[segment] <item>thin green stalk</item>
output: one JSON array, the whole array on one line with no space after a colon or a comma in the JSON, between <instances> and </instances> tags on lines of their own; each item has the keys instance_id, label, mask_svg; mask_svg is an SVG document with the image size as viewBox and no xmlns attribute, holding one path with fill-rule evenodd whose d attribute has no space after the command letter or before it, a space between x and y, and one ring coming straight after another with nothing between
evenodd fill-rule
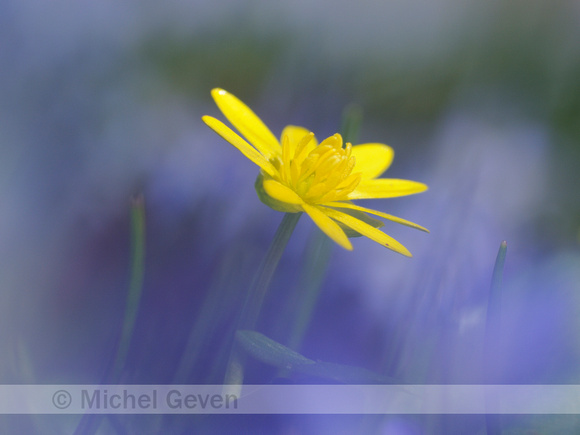
<instances>
[{"instance_id":1,"label":"thin green stalk","mask_svg":"<svg viewBox=\"0 0 580 435\"><path fill-rule=\"evenodd\" d=\"M292 349L296 350L299 348L312 317L317 302L319 298L323 280L327 269L333 245L331 239L327 237L324 233L318 231L313 238L308 249L302 276L295 294L295 301L291 306L296 309L297 314L294 319L291 326L287 346Z\"/></svg>"},{"instance_id":2,"label":"thin green stalk","mask_svg":"<svg viewBox=\"0 0 580 435\"><path fill-rule=\"evenodd\" d=\"M131 207L131 272L129 289L126 304L122 330L115 361L112 372L111 379L114 383L118 381L122 373L127 357L131 340L133 333L142 293L144 274L145 250L145 218L144 199L141 194L132 200Z\"/></svg>"},{"instance_id":3,"label":"thin green stalk","mask_svg":"<svg viewBox=\"0 0 580 435\"><path fill-rule=\"evenodd\" d=\"M486 325L484 341L484 380L486 384L496 384L500 381L497 376L497 360L500 353L498 343L501 332L501 293L503 272L507 250L507 244L504 240L500 246L493 271L486 320ZM498 435L502 433L501 428L500 415L492 414L486 414L486 426L488 435ZM486 401L490 404L499 398L487 396Z\"/></svg>"},{"instance_id":4,"label":"thin green stalk","mask_svg":"<svg viewBox=\"0 0 580 435\"><path fill-rule=\"evenodd\" d=\"M345 107L342 117L341 134L343 137L345 143L348 142L352 143L354 145L358 138L359 133L362 122L363 114L362 110L359 105L353 103Z\"/></svg>"},{"instance_id":5,"label":"thin green stalk","mask_svg":"<svg viewBox=\"0 0 580 435\"><path fill-rule=\"evenodd\" d=\"M115 357L111 371L105 377L103 382L113 384L119 382L125 365L141 298L144 275L145 251L145 212L143 195L131 199L131 259L130 280L121 335L117 347ZM74 435L91 435L97 431L102 421L102 416L95 414L85 414L80 420L75 430Z\"/></svg>"},{"instance_id":6,"label":"thin green stalk","mask_svg":"<svg viewBox=\"0 0 580 435\"><path fill-rule=\"evenodd\" d=\"M260 266L248 293L240 316L237 329L254 329L265 297L269 288L270 283L289 239L302 213L286 213L277 231L265 257Z\"/></svg>"},{"instance_id":7,"label":"thin green stalk","mask_svg":"<svg viewBox=\"0 0 580 435\"><path fill-rule=\"evenodd\" d=\"M289 239L302 213L286 213L277 231L265 257L260 266L248 292L237 323L235 330L245 329L254 330L257 323L261 308L273 276ZM227 367L224 384L229 385L240 385L243 383L244 371L244 359L237 349L234 343Z\"/></svg>"},{"instance_id":8,"label":"thin green stalk","mask_svg":"<svg viewBox=\"0 0 580 435\"><path fill-rule=\"evenodd\" d=\"M202 349L210 341L215 342L215 331L221 321L225 320L230 312L224 309L223 302L234 299L234 294L238 289L239 275L247 263L239 249L234 248L227 251L215 274L216 278L209 289L190 332L186 346L172 380L172 384L183 384L191 382L191 375L196 372L196 367L204 357ZM235 306L231 311L235 312Z\"/></svg>"}]
</instances>

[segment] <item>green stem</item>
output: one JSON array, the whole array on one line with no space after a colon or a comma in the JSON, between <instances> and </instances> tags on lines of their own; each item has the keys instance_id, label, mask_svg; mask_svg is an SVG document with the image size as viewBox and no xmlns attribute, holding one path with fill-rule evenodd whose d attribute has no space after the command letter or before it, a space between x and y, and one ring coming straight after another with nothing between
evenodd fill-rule
<instances>
[{"instance_id":1,"label":"green stem","mask_svg":"<svg viewBox=\"0 0 580 435\"><path fill-rule=\"evenodd\" d=\"M248 262L241 247L234 246L227 251L215 273L215 277L202 305L199 310L189 335L188 340L172 381L173 384L184 384L192 382L192 376L196 373L197 365L204 359L203 348L210 342L215 346L219 340L215 337L216 331L220 324L230 318L236 311L235 306L225 310L222 302L235 299L236 295L239 290L239 277ZM213 364L214 369L218 370L219 364ZM218 378L222 376L220 370ZM221 361L218 355L216 360ZM223 351L217 354L223 355ZM210 374L209 379L213 378Z\"/></svg>"},{"instance_id":2,"label":"green stem","mask_svg":"<svg viewBox=\"0 0 580 435\"><path fill-rule=\"evenodd\" d=\"M125 365L135 324L143 287L145 254L145 211L143 195L131 199L131 261L130 280L121 334L118 344L112 370L106 375L103 383L115 384L119 382ZM97 431L102 421L102 416L95 414L84 414L75 430L74 435L92 435Z\"/></svg>"},{"instance_id":3,"label":"green stem","mask_svg":"<svg viewBox=\"0 0 580 435\"><path fill-rule=\"evenodd\" d=\"M259 268L248 293L239 319L237 329L254 329L266 294L275 271L289 239L302 213L286 213L280 224L266 255Z\"/></svg>"},{"instance_id":4,"label":"green stem","mask_svg":"<svg viewBox=\"0 0 580 435\"><path fill-rule=\"evenodd\" d=\"M238 320L236 330L244 329L251 330L255 329L263 302L267 293L270 283L289 239L302 213L286 213L277 231L265 257L260 266L248 292ZM235 342L230 356L224 381L225 385L240 385L243 383L244 371L244 361L242 355L237 351Z\"/></svg>"},{"instance_id":5,"label":"green stem","mask_svg":"<svg viewBox=\"0 0 580 435\"><path fill-rule=\"evenodd\" d=\"M355 104L350 104L344 108L342 117L341 134L345 143L348 142L352 143L354 145L358 138L359 133L362 122L363 114L362 110L359 105Z\"/></svg>"},{"instance_id":6,"label":"green stem","mask_svg":"<svg viewBox=\"0 0 580 435\"><path fill-rule=\"evenodd\" d=\"M308 250L303 273L298 287L296 293L295 301L292 305L298 314L295 318L291 327L291 332L289 337L287 346L292 349L298 350L309 324L317 302L319 298L323 280L326 272L333 246L330 238L319 230L311 242Z\"/></svg>"},{"instance_id":7,"label":"green stem","mask_svg":"<svg viewBox=\"0 0 580 435\"><path fill-rule=\"evenodd\" d=\"M126 304L122 330L116 357L111 376L111 381L116 382L119 380L126 361L133 332L136 321L137 313L141 298L142 292L144 273L145 249L145 217L144 200L142 195L132 199L131 208L131 270L129 290Z\"/></svg>"},{"instance_id":8,"label":"green stem","mask_svg":"<svg viewBox=\"0 0 580 435\"><path fill-rule=\"evenodd\" d=\"M507 244L504 240L500 246L493 271L486 320L486 325L484 341L484 380L486 384L495 384L500 381L497 376L497 361L500 354L499 349L498 342L501 332L501 293L503 272L507 250ZM501 428L500 415L492 414L486 414L486 427L488 435L498 435L502 433ZM498 397L491 397L487 396L486 401L491 404L492 401L497 401Z\"/></svg>"}]
</instances>

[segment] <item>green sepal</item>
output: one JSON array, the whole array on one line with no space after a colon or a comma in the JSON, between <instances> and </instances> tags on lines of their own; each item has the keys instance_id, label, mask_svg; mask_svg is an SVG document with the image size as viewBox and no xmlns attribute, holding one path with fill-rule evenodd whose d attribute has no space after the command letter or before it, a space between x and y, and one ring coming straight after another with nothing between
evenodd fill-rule
<instances>
[{"instance_id":1,"label":"green sepal","mask_svg":"<svg viewBox=\"0 0 580 435\"><path fill-rule=\"evenodd\" d=\"M255 189L260 200L265 204L271 208L275 210L283 212L295 213L303 211L299 209L296 206L279 201L269 196L263 188L263 184L265 179L264 174L260 172L255 182Z\"/></svg>"},{"instance_id":2,"label":"green sepal","mask_svg":"<svg viewBox=\"0 0 580 435\"><path fill-rule=\"evenodd\" d=\"M268 195L263 187L263 183L268 175L265 176L262 172L260 172L255 182L255 189L260 200L265 204L271 208L278 211L290 213L295 213L303 211L298 206L282 202L275 199ZM340 212L350 215L357 219L362 221L376 228L380 228L384 226L383 222L370 216L367 214L358 210L346 209L340 209ZM349 238L360 237L363 235L340 222L337 222L338 224Z\"/></svg>"}]
</instances>

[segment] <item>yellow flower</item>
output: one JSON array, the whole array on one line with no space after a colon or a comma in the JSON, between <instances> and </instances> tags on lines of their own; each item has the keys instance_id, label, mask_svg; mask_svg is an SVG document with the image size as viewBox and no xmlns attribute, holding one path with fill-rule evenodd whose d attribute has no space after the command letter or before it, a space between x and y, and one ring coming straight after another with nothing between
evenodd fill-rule
<instances>
[{"instance_id":1,"label":"yellow flower","mask_svg":"<svg viewBox=\"0 0 580 435\"><path fill-rule=\"evenodd\" d=\"M274 209L286 212L306 212L320 229L343 248L353 250L347 234L365 236L390 249L407 256L412 255L403 245L378 229L383 223L365 215L369 213L405 225L428 232L425 228L404 219L353 204L350 200L377 198L390 198L418 193L427 190L426 184L407 180L378 178L390 165L394 156L393 148L379 143L370 143L354 146L348 143L343 147L342 135L336 134L318 144L313 133L302 127L288 126L282 131L281 144L253 111L233 95L222 89L212 89L212 95L219 108L225 116L247 140L245 140L216 118L204 116L203 121L217 133L237 148L249 159L261 168L256 184L256 189L261 200Z\"/></svg>"}]
</instances>

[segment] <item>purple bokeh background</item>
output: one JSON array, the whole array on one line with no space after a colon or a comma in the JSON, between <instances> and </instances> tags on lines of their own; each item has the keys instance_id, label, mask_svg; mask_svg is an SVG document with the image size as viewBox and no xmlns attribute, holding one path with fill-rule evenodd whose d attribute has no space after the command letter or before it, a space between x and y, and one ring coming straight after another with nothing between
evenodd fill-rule
<instances>
[{"instance_id":1,"label":"purple bokeh background","mask_svg":"<svg viewBox=\"0 0 580 435\"><path fill-rule=\"evenodd\" d=\"M355 240L353 253L334 247L318 305L300 351L309 358L367 368L413 383L478 383L482 381L483 339L491 273L501 240L509 242L502 300L502 338L494 368L504 383L580 383L580 201L578 195L580 66L577 1L462 2L455 0L347 3L323 0L272 4L264 1L116 2L8 0L0 3L0 318L1 379L3 383L98 383L104 377L121 325L129 279L130 197L144 193L147 217L147 256L143 296L124 380L128 383L171 383L202 302L218 281L228 283L228 299L202 349L208 356L190 374L190 382L206 381L236 307L283 216L260 203L253 188L257 168L200 122L201 115L221 116L209 96L212 87L221 86L245 100L277 135L286 124L304 125L323 138L339 130L343 108L354 101L365 112L359 142L386 142L395 149L395 161L385 176L426 182L431 190L420 195L362 204L420 223L432 231L428 235L387 222L384 229L410 249L415 258L406 259L363 238ZM303 216L281 262L262 327L266 333L297 283L306 244L318 229ZM269 418L247 427L274 433L350 433L352 419L308 418L296 426L286 418ZM378 425L383 434L429 433L430 420L393 418ZM75 420L46 422L47 434L75 426ZM456 433L465 433L465 423L456 423Z\"/></svg>"}]
</instances>

